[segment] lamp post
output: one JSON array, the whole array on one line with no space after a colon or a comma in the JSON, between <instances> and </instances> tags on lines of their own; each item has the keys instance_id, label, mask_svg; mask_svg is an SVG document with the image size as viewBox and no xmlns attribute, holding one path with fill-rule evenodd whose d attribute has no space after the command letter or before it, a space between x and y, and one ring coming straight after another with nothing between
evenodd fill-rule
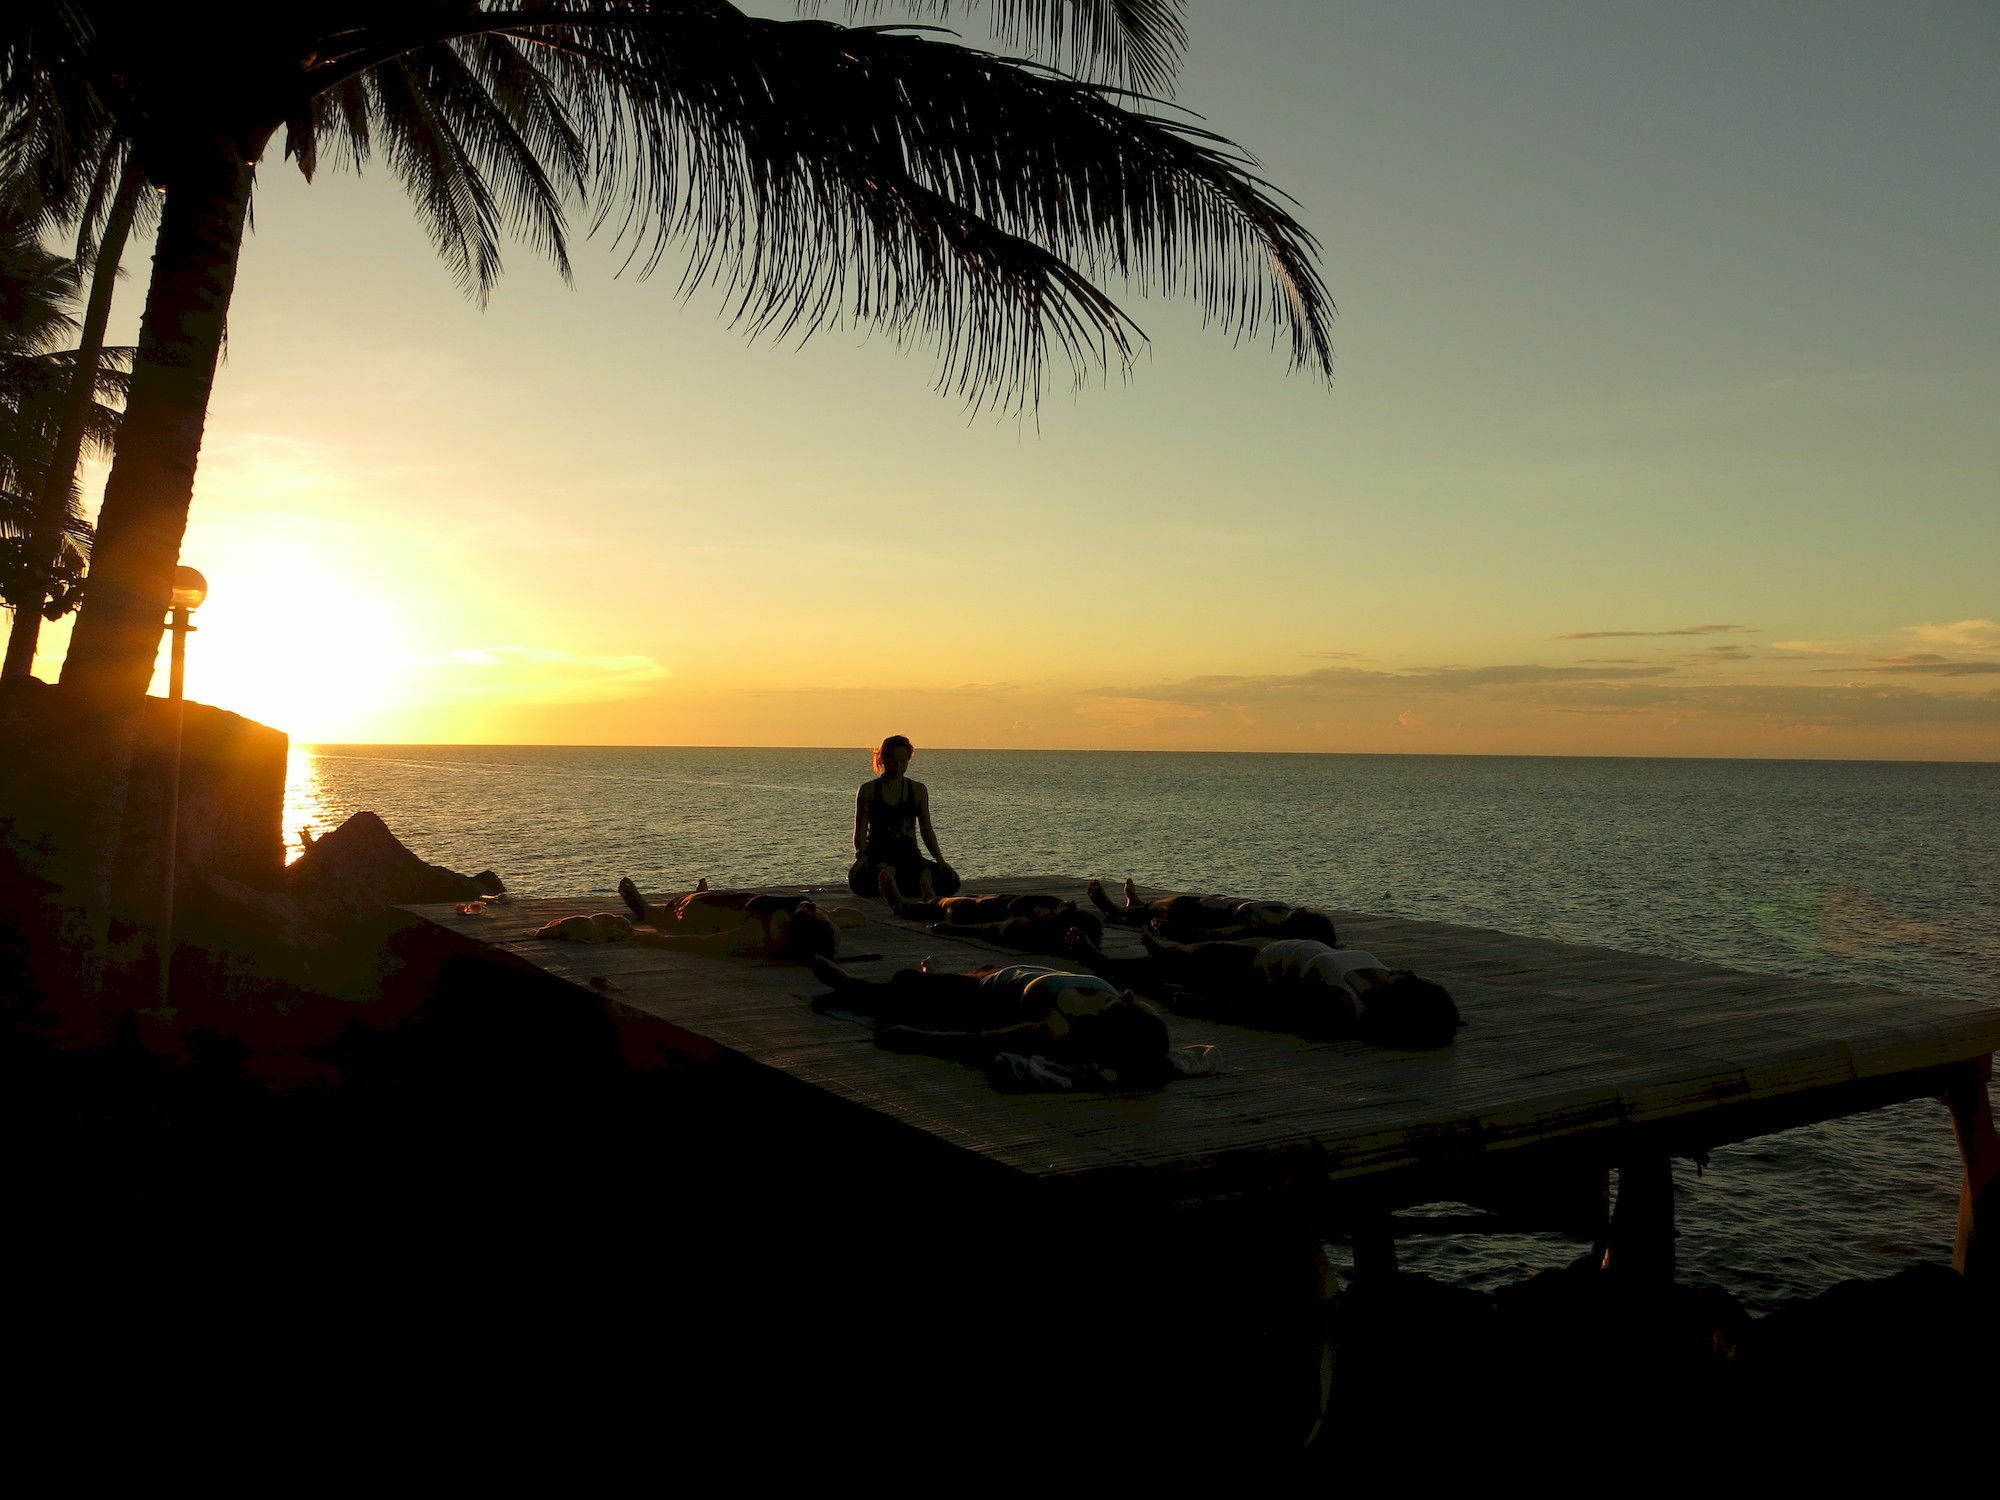
<instances>
[{"instance_id":1,"label":"lamp post","mask_svg":"<svg viewBox=\"0 0 2000 1500\"><path fill-rule=\"evenodd\" d=\"M182 747L186 637L198 628L190 624L190 615L206 599L207 585L202 574L189 566L176 567L167 626L171 637L169 691L171 722L169 763L166 781L162 908L158 937L159 963L159 1002L166 1007L171 988Z\"/></svg>"}]
</instances>

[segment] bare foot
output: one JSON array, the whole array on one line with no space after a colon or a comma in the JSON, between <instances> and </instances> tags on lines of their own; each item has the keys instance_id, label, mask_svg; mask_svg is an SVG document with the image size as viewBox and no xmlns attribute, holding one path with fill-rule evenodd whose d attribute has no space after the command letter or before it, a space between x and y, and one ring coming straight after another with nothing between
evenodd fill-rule
<instances>
[{"instance_id":1,"label":"bare foot","mask_svg":"<svg viewBox=\"0 0 2000 1500\"><path fill-rule=\"evenodd\" d=\"M927 868L920 873L918 889L919 899L925 902L932 902L937 898L930 872Z\"/></svg>"},{"instance_id":2,"label":"bare foot","mask_svg":"<svg viewBox=\"0 0 2000 1500\"><path fill-rule=\"evenodd\" d=\"M918 971L924 973L933 973L939 971L939 964L935 955L925 955L918 965Z\"/></svg>"},{"instance_id":3,"label":"bare foot","mask_svg":"<svg viewBox=\"0 0 2000 1500\"><path fill-rule=\"evenodd\" d=\"M878 873L877 886L881 896L893 906L898 905L903 899L892 868L886 867Z\"/></svg>"},{"instance_id":4,"label":"bare foot","mask_svg":"<svg viewBox=\"0 0 2000 1500\"><path fill-rule=\"evenodd\" d=\"M647 908L643 897L636 885L629 877L621 877L617 885L617 892L636 920L643 922L647 920Z\"/></svg>"},{"instance_id":5,"label":"bare foot","mask_svg":"<svg viewBox=\"0 0 2000 1500\"><path fill-rule=\"evenodd\" d=\"M1093 878L1086 883L1085 894L1090 903L1101 912L1111 915L1116 910L1110 901L1100 880Z\"/></svg>"},{"instance_id":6,"label":"bare foot","mask_svg":"<svg viewBox=\"0 0 2000 1500\"><path fill-rule=\"evenodd\" d=\"M1134 881L1128 876L1123 884L1123 896L1127 908L1136 908L1141 905Z\"/></svg>"},{"instance_id":7,"label":"bare foot","mask_svg":"<svg viewBox=\"0 0 2000 1500\"><path fill-rule=\"evenodd\" d=\"M705 877L699 879L695 888L696 892L706 892L709 888L709 881Z\"/></svg>"}]
</instances>

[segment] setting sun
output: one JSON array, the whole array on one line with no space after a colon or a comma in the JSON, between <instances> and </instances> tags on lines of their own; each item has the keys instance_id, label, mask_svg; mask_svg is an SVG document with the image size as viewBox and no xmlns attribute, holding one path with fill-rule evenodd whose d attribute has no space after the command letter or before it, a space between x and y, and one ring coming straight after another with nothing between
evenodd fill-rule
<instances>
[{"instance_id":1,"label":"setting sun","mask_svg":"<svg viewBox=\"0 0 2000 1500\"><path fill-rule=\"evenodd\" d=\"M358 584L295 548L275 546L262 556L206 568L210 596L196 615L188 649L187 694L193 700L215 704L285 731L296 740L366 740L379 733L384 715L403 683L409 657L401 618L379 591ZM154 691L164 690L164 652Z\"/></svg>"}]
</instances>

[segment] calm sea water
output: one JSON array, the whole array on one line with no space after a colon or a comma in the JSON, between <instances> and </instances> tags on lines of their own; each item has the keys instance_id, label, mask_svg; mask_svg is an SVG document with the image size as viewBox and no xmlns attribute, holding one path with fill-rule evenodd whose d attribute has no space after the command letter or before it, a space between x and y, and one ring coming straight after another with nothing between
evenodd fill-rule
<instances>
[{"instance_id":1,"label":"calm sea water","mask_svg":"<svg viewBox=\"0 0 2000 1500\"><path fill-rule=\"evenodd\" d=\"M1613 759L922 751L913 772L931 786L941 844L964 875L1091 874L1463 923L1775 973L1833 977L2000 1004L2000 765ZM837 880L847 865L854 788L870 774L864 752L779 749L327 746L296 752L288 827L327 829L355 810L374 809L422 857L467 871L495 867L521 895L609 893L621 873L650 886ZM1752 1306L1950 1254L1958 1166L1941 1106L1916 1104L1765 1138L1716 1153L1703 1176L1679 1163L1684 1275L1723 1283ZM1487 1286L1569 1258L1575 1248L1551 1238L1420 1241L1405 1258L1415 1266Z\"/></svg>"}]
</instances>

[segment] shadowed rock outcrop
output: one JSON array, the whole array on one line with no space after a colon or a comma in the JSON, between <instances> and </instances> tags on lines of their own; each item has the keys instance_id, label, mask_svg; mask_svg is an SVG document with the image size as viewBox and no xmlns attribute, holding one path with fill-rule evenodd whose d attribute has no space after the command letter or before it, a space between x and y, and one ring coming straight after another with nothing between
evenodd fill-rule
<instances>
[{"instance_id":1,"label":"shadowed rock outcrop","mask_svg":"<svg viewBox=\"0 0 2000 1500\"><path fill-rule=\"evenodd\" d=\"M375 812L357 812L332 832L312 842L284 874L283 892L308 919L329 922L372 916L387 906L481 899L505 893L499 877L489 870L471 877L425 861L401 843Z\"/></svg>"}]
</instances>

